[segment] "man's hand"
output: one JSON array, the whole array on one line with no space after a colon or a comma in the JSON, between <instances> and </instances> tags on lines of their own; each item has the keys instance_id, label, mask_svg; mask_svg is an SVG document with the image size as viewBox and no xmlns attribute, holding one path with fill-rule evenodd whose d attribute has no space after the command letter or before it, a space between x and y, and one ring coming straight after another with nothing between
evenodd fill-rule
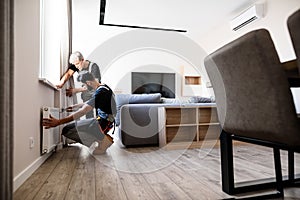
<instances>
[{"instance_id":1,"label":"man's hand","mask_svg":"<svg viewBox=\"0 0 300 200\"><path fill-rule=\"evenodd\" d=\"M56 85L57 89L61 89L63 86L63 84L58 84Z\"/></svg>"},{"instance_id":2,"label":"man's hand","mask_svg":"<svg viewBox=\"0 0 300 200\"><path fill-rule=\"evenodd\" d=\"M50 115L49 118L43 118L42 125L45 126L46 129L48 129L52 127L56 127L56 126L60 125L60 123L59 119L57 119L53 117Z\"/></svg>"},{"instance_id":3,"label":"man's hand","mask_svg":"<svg viewBox=\"0 0 300 200\"><path fill-rule=\"evenodd\" d=\"M75 92L76 94L76 90L73 88L70 88L66 89L66 96L71 97Z\"/></svg>"},{"instance_id":4,"label":"man's hand","mask_svg":"<svg viewBox=\"0 0 300 200\"><path fill-rule=\"evenodd\" d=\"M68 89L66 89L66 96L70 97L74 95L73 94L79 93L87 90L87 88L88 87L84 86L80 88L71 88L71 87Z\"/></svg>"},{"instance_id":5,"label":"man's hand","mask_svg":"<svg viewBox=\"0 0 300 200\"><path fill-rule=\"evenodd\" d=\"M67 113L68 112L72 112L76 111L81 107L79 107L75 105L72 105L66 108Z\"/></svg>"}]
</instances>

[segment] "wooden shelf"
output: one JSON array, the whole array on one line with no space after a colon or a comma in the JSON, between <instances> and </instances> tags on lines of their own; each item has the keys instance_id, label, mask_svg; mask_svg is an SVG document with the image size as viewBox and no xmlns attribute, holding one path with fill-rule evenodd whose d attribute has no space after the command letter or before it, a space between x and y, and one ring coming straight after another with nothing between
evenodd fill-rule
<instances>
[{"instance_id":1,"label":"wooden shelf","mask_svg":"<svg viewBox=\"0 0 300 200\"><path fill-rule=\"evenodd\" d=\"M203 92L202 80L201 76L197 75L184 75L182 81L182 96L200 96Z\"/></svg>"},{"instance_id":2,"label":"wooden shelf","mask_svg":"<svg viewBox=\"0 0 300 200\"><path fill-rule=\"evenodd\" d=\"M201 85L201 76L184 76L186 86L187 85Z\"/></svg>"},{"instance_id":3,"label":"wooden shelf","mask_svg":"<svg viewBox=\"0 0 300 200\"><path fill-rule=\"evenodd\" d=\"M215 106L193 106L189 107L177 106L172 107L163 107L159 108L158 114L159 128L160 131L159 136L159 141L160 147L167 146L168 149L185 148L198 148L205 144L209 144L212 145L217 142L221 131L219 123Z\"/></svg>"}]
</instances>

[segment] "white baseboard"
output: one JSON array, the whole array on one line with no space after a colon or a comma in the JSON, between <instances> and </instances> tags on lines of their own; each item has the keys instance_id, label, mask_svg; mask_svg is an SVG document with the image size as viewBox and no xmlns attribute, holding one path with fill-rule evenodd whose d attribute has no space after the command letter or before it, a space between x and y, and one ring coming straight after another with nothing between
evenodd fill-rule
<instances>
[{"instance_id":1,"label":"white baseboard","mask_svg":"<svg viewBox=\"0 0 300 200\"><path fill-rule=\"evenodd\" d=\"M30 176L42 165L53 152L48 152L50 153L45 154L37 159L20 173L15 177L14 176L13 183L13 192L15 192Z\"/></svg>"}]
</instances>

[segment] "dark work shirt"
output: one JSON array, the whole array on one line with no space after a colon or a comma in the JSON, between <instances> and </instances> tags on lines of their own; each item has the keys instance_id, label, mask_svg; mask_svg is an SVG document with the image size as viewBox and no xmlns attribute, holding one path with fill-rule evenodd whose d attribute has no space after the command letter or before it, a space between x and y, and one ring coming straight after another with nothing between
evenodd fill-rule
<instances>
[{"instance_id":1,"label":"dark work shirt","mask_svg":"<svg viewBox=\"0 0 300 200\"><path fill-rule=\"evenodd\" d=\"M95 108L96 108L96 115L101 117L102 118L106 119L107 118L109 114L115 114L116 112L116 106L115 97L113 92L106 84L102 84L104 85L99 86L94 93L91 99L89 99L86 103L91 106Z\"/></svg>"},{"instance_id":2,"label":"dark work shirt","mask_svg":"<svg viewBox=\"0 0 300 200\"><path fill-rule=\"evenodd\" d=\"M74 72L78 72L80 70L74 66L76 65L70 64L71 65L67 68L73 70Z\"/></svg>"}]
</instances>

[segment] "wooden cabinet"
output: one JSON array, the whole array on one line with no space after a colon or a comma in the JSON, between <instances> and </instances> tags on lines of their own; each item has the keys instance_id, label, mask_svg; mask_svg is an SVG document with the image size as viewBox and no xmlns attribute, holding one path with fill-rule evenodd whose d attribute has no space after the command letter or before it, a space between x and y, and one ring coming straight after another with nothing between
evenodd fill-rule
<instances>
[{"instance_id":1,"label":"wooden cabinet","mask_svg":"<svg viewBox=\"0 0 300 200\"><path fill-rule=\"evenodd\" d=\"M216 107L211 105L204 105L192 106L185 106L163 107L159 108L158 114L159 124L159 141L160 147L165 147L169 149L178 148L198 148L203 145L208 146L214 146L217 142L221 131L217 116Z\"/></svg>"}]
</instances>

